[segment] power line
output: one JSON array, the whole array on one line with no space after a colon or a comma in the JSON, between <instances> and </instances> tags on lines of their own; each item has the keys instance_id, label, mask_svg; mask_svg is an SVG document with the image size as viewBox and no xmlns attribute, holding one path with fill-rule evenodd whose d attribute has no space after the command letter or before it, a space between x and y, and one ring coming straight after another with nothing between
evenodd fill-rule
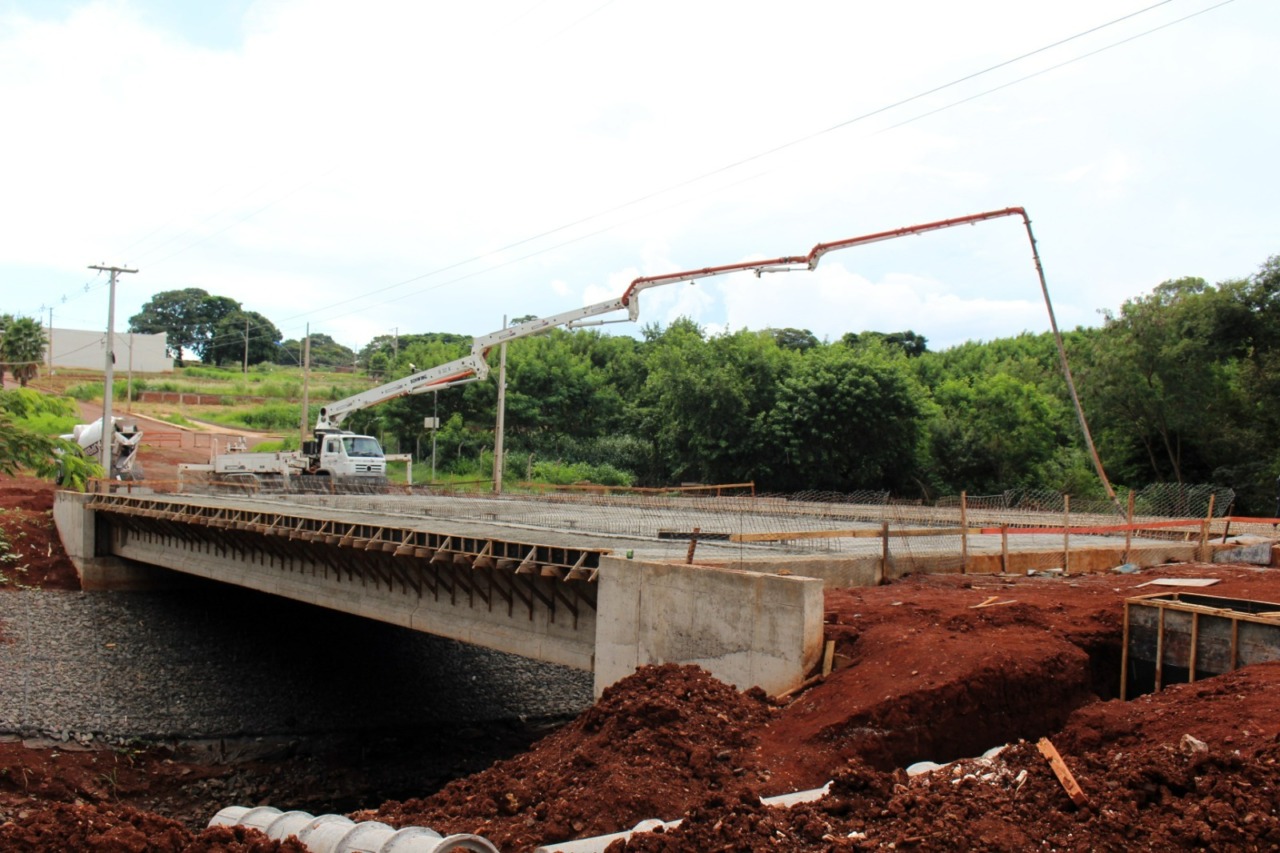
<instances>
[{"instance_id":1,"label":"power line","mask_svg":"<svg viewBox=\"0 0 1280 853\"><path fill-rule=\"evenodd\" d=\"M642 204L653 199L702 182L719 175L960 85L1148 13L1169 4L1174 0L1161 0L1155 3L1032 50L805 135L621 203L511 242L505 245L345 299L285 318L284 322L312 316L357 302L372 306L409 297L412 293L373 303L368 302L369 297L404 287L427 278L437 276ZM881 133L941 112L1132 41L1235 1L1224 0L1212 6L1009 82L918 115L877 131ZM300 191L315 181L339 167L335 166L223 227L163 257L156 263L165 261L230 229ZM611 230L616 224L529 253L519 258L441 282L430 289L437 289ZM614 1L609 0L577 20L582 20L602 10ZM172 237L150 251L155 251L194 229ZM220 215L221 211L201 222L206 223Z\"/></svg>"},{"instance_id":2,"label":"power line","mask_svg":"<svg viewBox=\"0 0 1280 853\"><path fill-rule=\"evenodd\" d=\"M1215 5L1197 11L1113 43L1031 73L957 101L942 106L881 129L878 133L886 132L978 99L1042 75L1092 57L1193 18L1234 2L1236 0L1223 0Z\"/></svg>"},{"instance_id":3,"label":"power line","mask_svg":"<svg viewBox=\"0 0 1280 853\"><path fill-rule=\"evenodd\" d=\"M1161 0L1151 5L997 63L835 124L665 187L488 251L370 291L365 291L359 296L326 305L305 313L288 317L286 321L317 314L468 265L635 206L781 152L962 84L1109 28L1169 4L1174 0ZM899 127L1011 86L1161 30L1235 1L1224 1L1174 21L1163 24L1099 49L912 118L892 126ZM439 287L510 265L511 261L490 268L442 282ZM533 252L516 260L524 260L576 241L575 239ZM584 236L593 236L611 230L606 228ZM395 300L372 303L371 307Z\"/></svg>"}]
</instances>

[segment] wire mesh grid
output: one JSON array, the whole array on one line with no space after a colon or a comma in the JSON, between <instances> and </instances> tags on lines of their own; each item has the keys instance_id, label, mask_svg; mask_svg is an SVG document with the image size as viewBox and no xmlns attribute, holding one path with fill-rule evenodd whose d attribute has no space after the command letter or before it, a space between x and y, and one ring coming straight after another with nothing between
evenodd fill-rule
<instances>
[{"instance_id":1,"label":"wire mesh grid","mask_svg":"<svg viewBox=\"0 0 1280 853\"><path fill-rule=\"evenodd\" d=\"M299 477L270 489L249 482L189 483L189 490L316 504L338 509L515 526L534 536L536 531L556 531L619 538L619 548L643 547L646 555L666 559L691 558L696 548L705 559L765 559L787 555L882 559L886 577L917 571L1034 572L1094 571L1129 563L1147 565L1202 556L1210 521L1227 516L1235 493L1219 486L1158 484L1108 500L1079 500L1049 489L1012 489L999 494L946 496L932 503L893 500L887 491L866 490L843 493L812 491L788 494L753 493L749 485L668 490L580 489L492 494L488 482L449 487L395 487L337 483L326 478Z\"/></svg>"}]
</instances>

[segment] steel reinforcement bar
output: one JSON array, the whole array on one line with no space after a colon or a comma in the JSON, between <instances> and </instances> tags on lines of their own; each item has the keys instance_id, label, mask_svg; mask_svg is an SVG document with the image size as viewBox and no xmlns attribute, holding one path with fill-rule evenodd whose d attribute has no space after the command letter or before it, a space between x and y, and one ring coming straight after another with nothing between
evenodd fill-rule
<instances>
[{"instance_id":1,"label":"steel reinforcement bar","mask_svg":"<svg viewBox=\"0 0 1280 853\"><path fill-rule=\"evenodd\" d=\"M137 535L167 537L186 546L234 552L242 559L279 559L282 571L309 568L328 577L425 596L456 601L461 593L473 602L477 598L491 609L501 601L510 614L518 604L529 608L531 618L537 601L548 608L553 622L558 603L571 613L576 623L580 604L595 609L599 560L609 549L540 544L364 521L357 522L270 509L188 502L167 497L99 493L85 507L109 518L113 525Z\"/></svg>"}]
</instances>

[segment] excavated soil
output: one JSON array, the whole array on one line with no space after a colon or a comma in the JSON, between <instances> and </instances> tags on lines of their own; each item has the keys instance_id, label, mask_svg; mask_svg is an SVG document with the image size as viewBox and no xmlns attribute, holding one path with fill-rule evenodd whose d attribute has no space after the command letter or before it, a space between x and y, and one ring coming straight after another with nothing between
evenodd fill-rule
<instances>
[{"instance_id":1,"label":"excavated soil","mask_svg":"<svg viewBox=\"0 0 1280 853\"><path fill-rule=\"evenodd\" d=\"M0 482L0 526L5 544L0 546L0 587L78 590L80 586L76 572L66 555L52 522L53 490L47 482L28 478L2 478Z\"/></svg>"},{"instance_id":2,"label":"excavated soil","mask_svg":"<svg viewBox=\"0 0 1280 853\"><path fill-rule=\"evenodd\" d=\"M1156 577L1213 577L1212 595L1280 602L1280 577L1274 569L1183 564L1131 573L1059 578L964 576L913 576L883 587L828 592L825 635L836 644L832 674L785 699L732 689L689 665L648 667L610 688L592 708L513 757L414 798L390 801L350 816L486 836L506 853L532 850L537 845L625 830L646 819L681 820L681 824L614 843L610 851L1077 850L1267 850L1280 848L1280 663L1264 664L1121 703L1118 699L1122 602ZM280 755L266 761L204 762L154 746L93 750L0 741L0 850L275 850L278 845L246 831L197 831L235 793L240 804L291 808L344 772L340 764ZM27 481L0 483L0 525L32 555L48 551L42 577L55 584L61 570L43 495ZM1075 805L1036 746L1042 737L1054 744L1088 800ZM821 787L829 781L829 795L788 809L763 807L759 797ZM945 766L910 778L903 768L925 759ZM974 758L1006 743L995 757Z\"/></svg>"}]
</instances>

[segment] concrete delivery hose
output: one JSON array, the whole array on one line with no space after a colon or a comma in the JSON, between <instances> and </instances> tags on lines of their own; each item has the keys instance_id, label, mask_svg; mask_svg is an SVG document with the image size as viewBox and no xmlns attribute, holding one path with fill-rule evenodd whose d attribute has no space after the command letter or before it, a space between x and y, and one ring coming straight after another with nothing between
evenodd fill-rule
<instances>
[{"instance_id":1,"label":"concrete delivery hose","mask_svg":"<svg viewBox=\"0 0 1280 853\"><path fill-rule=\"evenodd\" d=\"M484 837L470 834L458 834L443 836L431 829L422 827L407 827L398 830L381 822L369 821L356 823L341 815L330 814L315 816L303 811L282 811L272 807L251 808L235 806L222 809L209 821L209 826L246 826L260 830L273 840L281 840L294 835L312 853L499 853L498 849Z\"/></svg>"}]
</instances>

